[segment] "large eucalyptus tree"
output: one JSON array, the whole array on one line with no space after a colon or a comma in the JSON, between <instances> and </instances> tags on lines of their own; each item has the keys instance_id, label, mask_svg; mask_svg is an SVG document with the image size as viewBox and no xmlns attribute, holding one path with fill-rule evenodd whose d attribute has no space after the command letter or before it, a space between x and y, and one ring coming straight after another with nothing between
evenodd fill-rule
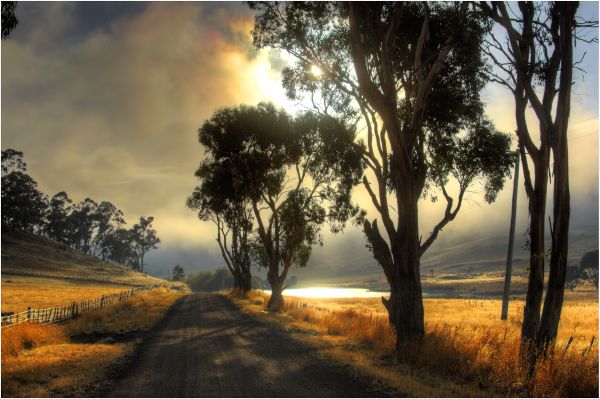
<instances>
[{"instance_id":1,"label":"large eucalyptus tree","mask_svg":"<svg viewBox=\"0 0 600 399\"><path fill-rule=\"evenodd\" d=\"M217 180L224 181L230 179L234 197L247 199L257 226L252 245L252 253L259 266L267 269L267 277L272 290L269 306L270 310L279 310L283 304L282 291L290 268L305 266L310 256L312 246L322 242L320 231L321 226L328 221L333 231L340 231L348 219L357 214L358 209L351 204L351 190L362 174L362 163L360 153L354 143L354 131L338 120L330 117L306 113L294 118L271 104L262 103L256 106L242 106L218 110L200 129L199 138L209 155L208 164L221 166L213 168L211 173L219 172L228 177Z\"/></svg>"},{"instance_id":2,"label":"large eucalyptus tree","mask_svg":"<svg viewBox=\"0 0 600 399\"><path fill-rule=\"evenodd\" d=\"M424 335L424 317L420 273L420 259L437 238L440 231L457 216L468 188L480 182L486 202L492 202L501 188L514 160L509 136L499 133L485 117L480 93L485 83L485 65L480 46L486 27L482 18L469 11L466 3L393 2L387 3L291 3L253 2L249 5L257 11L254 30L255 47L281 49L294 57L294 62L283 71L282 81L290 98L309 100L321 113L355 121L365 130L365 144L361 152L368 171L361 180L377 211L376 218L364 221L364 231L375 258L382 267L391 290L390 298L382 298L396 332L398 343ZM419 200L427 196L435 200L440 196L445 202L445 211L428 236L422 237L419 227Z\"/></svg>"}]
</instances>

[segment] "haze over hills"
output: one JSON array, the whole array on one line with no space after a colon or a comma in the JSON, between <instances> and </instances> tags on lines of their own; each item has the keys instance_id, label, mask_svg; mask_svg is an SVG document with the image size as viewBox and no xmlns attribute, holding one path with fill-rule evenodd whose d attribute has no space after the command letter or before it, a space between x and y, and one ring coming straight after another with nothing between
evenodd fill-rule
<instances>
[{"instance_id":1,"label":"haze over hills","mask_svg":"<svg viewBox=\"0 0 600 399\"><path fill-rule=\"evenodd\" d=\"M454 242L450 240L444 241L434 244L424 256L421 266L421 274L429 274L432 268L436 275L445 274L465 274L470 268L477 273L503 273L505 267L508 239L507 235L483 238L479 238L469 241L462 238ZM357 235L355 240L345 240L336 248L330 250L325 247L314 249L309 265L303 269L297 269L289 273L298 276L300 284L319 282L323 283L348 280L382 279L383 275L381 269L365 246L364 238ZM594 225L587 228L572 229L570 235L569 264L577 264L584 253L598 248L598 230ZM516 235L513 262L513 274L525 274L528 261L527 251L523 248L525 239L522 235ZM548 243L551 238L547 236Z\"/></svg>"},{"instance_id":2,"label":"haze over hills","mask_svg":"<svg viewBox=\"0 0 600 399\"><path fill-rule=\"evenodd\" d=\"M290 276L298 276L298 285L317 284L350 284L363 281L380 280L384 278L382 271L365 245L365 238L359 230L351 229L342 235L328 237L323 247L315 247L306 268L290 270ZM433 268L436 275L451 274L458 275L465 274L470 268L477 273L499 274L504 272L508 239L508 234L496 234L486 237L477 236L470 239L464 236L456 237L444 236L430 248L423 258L421 269L422 275L428 275ZM152 257L147 267L151 274L166 277L166 265L178 263L184 267L186 274L212 270L225 267L215 242L215 251L211 252L205 248L191 249L178 249L160 251ZM598 227L594 225L572 227L570 234L569 264L577 264L584 253L598 248ZM528 262L528 254L524 248L525 238L523 232L516 231L513 264L513 274L525 274ZM267 277L265 271L253 267L253 273L263 278ZM551 236L546 236L547 244Z\"/></svg>"}]
</instances>

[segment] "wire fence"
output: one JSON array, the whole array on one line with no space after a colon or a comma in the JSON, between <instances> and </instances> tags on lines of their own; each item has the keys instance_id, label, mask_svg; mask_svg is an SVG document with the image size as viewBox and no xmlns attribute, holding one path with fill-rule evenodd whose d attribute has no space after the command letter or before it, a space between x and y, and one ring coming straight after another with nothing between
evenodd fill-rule
<instances>
[{"instance_id":1,"label":"wire fence","mask_svg":"<svg viewBox=\"0 0 600 399\"><path fill-rule=\"evenodd\" d=\"M106 307L123 301L133 297L151 291L157 287L139 287L133 289L82 301L80 302L74 302L68 305L56 307L42 308L43 309L29 307L27 310L19 313L2 314L1 319L1 327L3 328L17 325L26 322L42 324L59 323L76 318L78 314L89 311Z\"/></svg>"}]
</instances>

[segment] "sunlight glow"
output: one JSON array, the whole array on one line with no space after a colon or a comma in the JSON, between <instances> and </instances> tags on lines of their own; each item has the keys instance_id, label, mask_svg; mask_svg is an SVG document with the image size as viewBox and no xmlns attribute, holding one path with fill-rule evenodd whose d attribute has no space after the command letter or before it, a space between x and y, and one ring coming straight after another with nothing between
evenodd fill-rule
<instances>
[{"instance_id":1,"label":"sunlight glow","mask_svg":"<svg viewBox=\"0 0 600 399\"><path fill-rule=\"evenodd\" d=\"M362 288L344 288L322 287L307 287L305 288L291 288L284 290L283 295L290 297L323 298L367 298L374 297L389 296L389 292L382 292L372 291ZM271 290L265 290L266 293L270 294Z\"/></svg>"},{"instance_id":2,"label":"sunlight glow","mask_svg":"<svg viewBox=\"0 0 600 399\"><path fill-rule=\"evenodd\" d=\"M311 67L311 71L312 75L318 78L319 77L322 75L322 71L318 66L313 64Z\"/></svg>"}]
</instances>

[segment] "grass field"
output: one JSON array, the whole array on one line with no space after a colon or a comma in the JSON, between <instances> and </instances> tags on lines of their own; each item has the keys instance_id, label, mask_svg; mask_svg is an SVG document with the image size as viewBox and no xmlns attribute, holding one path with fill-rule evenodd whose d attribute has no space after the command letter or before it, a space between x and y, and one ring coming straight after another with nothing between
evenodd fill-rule
<instances>
[{"instance_id":1,"label":"grass field","mask_svg":"<svg viewBox=\"0 0 600 399\"><path fill-rule=\"evenodd\" d=\"M587 294L568 293L561 320L556 352L538 364L532 378L525 378L519 367L519 340L523 301L512 300L508 322L499 321L500 300L458 299L425 299L426 335L423 341L403 348L400 358L389 357L395 346L395 338L380 300L375 298L343 299L288 298L283 314L274 315L263 313L268 296L260 292L252 293L249 299L232 299L242 308L258 317L278 324L291 331L312 331L312 334L300 334L300 339L327 341L330 345L325 354L355 367L357 371L379 379L412 396L573 396L596 397L598 392L598 299L580 299ZM566 346L572 336L572 344Z\"/></svg>"},{"instance_id":2,"label":"grass field","mask_svg":"<svg viewBox=\"0 0 600 399\"><path fill-rule=\"evenodd\" d=\"M17 275L50 278L57 278L63 280L71 280L77 282L89 282L119 284L130 286L166 285L166 281L145 274L134 271L129 268L112 263L103 261L96 257L74 250L63 244L33 234L21 232L2 235L2 277Z\"/></svg>"},{"instance_id":3,"label":"grass field","mask_svg":"<svg viewBox=\"0 0 600 399\"><path fill-rule=\"evenodd\" d=\"M2 276L2 312L20 312L26 310L28 306L35 308L40 308L66 305L72 302L77 302L88 299L119 292L129 289L125 286L120 284L104 284L96 282L86 282L70 280L63 280L56 278L51 278L24 276L7 276Z\"/></svg>"},{"instance_id":4,"label":"grass field","mask_svg":"<svg viewBox=\"0 0 600 399\"><path fill-rule=\"evenodd\" d=\"M162 318L167 309L180 297L185 294L163 288L159 288L146 294L136 297L113 306L82 314L79 318L63 325L40 325L27 323L12 327L2 329L2 396L23 397L76 396L97 396L100 385L107 377L111 367L123 361L132 351L140 333L149 329Z\"/></svg>"}]
</instances>

